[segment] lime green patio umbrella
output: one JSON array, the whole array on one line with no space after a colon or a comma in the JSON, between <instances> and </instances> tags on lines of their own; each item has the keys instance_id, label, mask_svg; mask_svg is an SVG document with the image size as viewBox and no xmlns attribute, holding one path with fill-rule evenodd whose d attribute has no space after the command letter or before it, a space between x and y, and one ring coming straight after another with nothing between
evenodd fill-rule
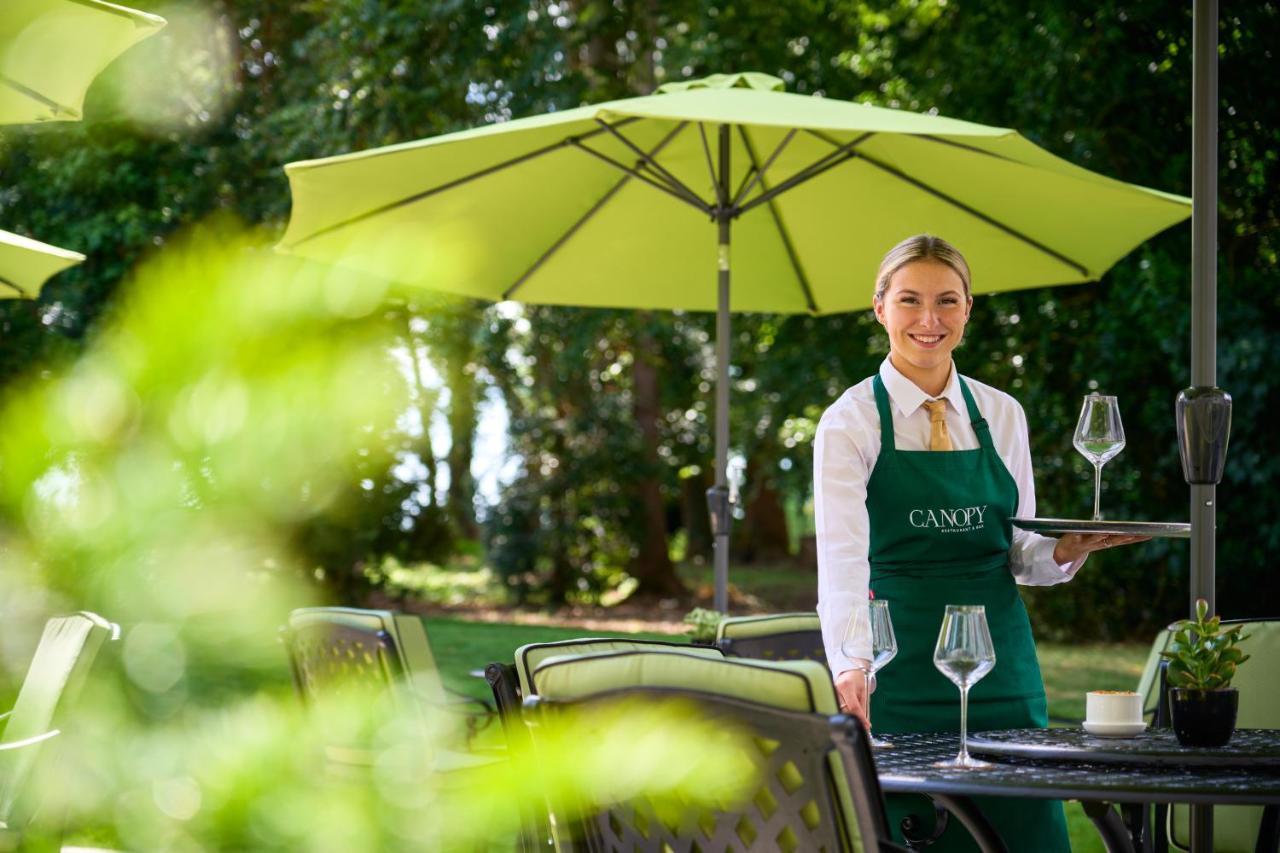
<instances>
[{"instance_id":1,"label":"lime green patio umbrella","mask_svg":"<svg viewBox=\"0 0 1280 853\"><path fill-rule=\"evenodd\" d=\"M36 298L46 280L58 272L82 262L85 258L82 254L60 248L5 231L0 231L0 299L19 298Z\"/></svg>"},{"instance_id":2,"label":"lime green patio umbrella","mask_svg":"<svg viewBox=\"0 0 1280 853\"><path fill-rule=\"evenodd\" d=\"M727 609L729 503L727 493L729 318L731 310L823 314L868 307L879 260L888 247L920 231L943 235L966 252L978 293L1095 280L1138 243L1190 215L1189 200L1094 174L1046 152L1011 130L783 91L782 80L758 73L738 73L662 86L657 93L480 127L420 141L286 166L294 207L280 249L428 288L479 298L547 304L717 311L716 484L709 493L715 546L716 609Z\"/></svg>"},{"instance_id":3,"label":"lime green patio umbrella","mask_svg":"<svg viewBox=\"0 0 1280 853\"><path fill-rule=\"evenodd\" d=\"M72 121L80 119L86 90L98 74L128 48L159 30L165 23L164 18L99 0L4 0L0 7L0 124L17 124L59 120Z\"/></svg>"}]
</instances>

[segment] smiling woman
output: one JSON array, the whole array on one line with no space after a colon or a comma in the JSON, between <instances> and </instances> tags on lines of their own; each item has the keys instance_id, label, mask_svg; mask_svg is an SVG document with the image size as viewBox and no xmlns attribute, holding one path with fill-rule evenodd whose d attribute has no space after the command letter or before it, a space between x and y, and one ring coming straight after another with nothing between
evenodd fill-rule
<instances>
[{"instance_id":1,"label":"smiling woman","mask_svg":"<svg viewBox=\"0 0 1280 853\"><path fill-rule=\"evenodd\" d=\"M1045 693L1028 618L1016 585L1053 585L1071 580L1088 552L1133 539L1069 536L1057 540L1011 528L1009 518L1036 510L1026 415L1009 394L958 374L952 359L973 308L970 269L958 249L940 238L921 234L899 243L883 258L877 277L873 310L888 334L890 352L877 374L848 389L823 415L815 440L815 512L819 573L819 609L827 655L843 708L871 723L873 708L877 733L958 730L962 713L956 692L933 668L934 642L946 605L982 605L993 637L996 665L989 676L973 687L968 709L973 729L1047 726ZM1062 809L1058 803L1004 801L979 803L1014 850L1066 851L1068 846ZM872 650L846 657L840 640L856 604L870 597L887 601L900 649L891 666L877 672L878 685L871 703L863 674ZM891 827L910 812L929 814L921 804L890 797ZM941 836L942 850L970 849L963 831L954 826Z\"/></svg>"}]
</instances>

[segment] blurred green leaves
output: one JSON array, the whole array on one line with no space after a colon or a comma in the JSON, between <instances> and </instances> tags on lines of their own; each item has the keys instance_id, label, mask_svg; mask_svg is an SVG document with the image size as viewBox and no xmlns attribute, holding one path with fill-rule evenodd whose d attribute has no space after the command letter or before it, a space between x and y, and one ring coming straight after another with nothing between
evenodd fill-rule
<instances>
[{"instance_id":1,"label":"blurred green leaves","mask_svg":"<svg viewBox=\"0 0 1280 853\"><path fill-rule=\"evenodd\" d=\"M123 624L118 673L99 680L59 743L59 771L45 776L50 809L67 809L74 826L136 850L338 850L445 849L512 838L522 808L540 807L544 790L558 791L577 804L643 795L658 803L671 791L681 803L724 802L750 783L742 736L701 720L690 706L613 707L586 720L570 715L545 722L543 750L494 763L468 756L443 715L384 703L355 685L332 702L303 709L281 690L259 692L259 684L283 684L286 663L274 635L289 609L308 603L307 564L289 548L293 531L325 513L368 463L389 452L380 440L408 405L406 373L393 354L398 344L382 285L272 254L253 233L224 220L200 225L153 256L132 275L114 312L73 363L11 390L0 412L0 608L7 634L29 631L52 610L94 609ZM11 676L26 662L7 661Z\"/></svg>"},{"instance_id":2,"label":"blurred green leaves","mask_svg":"<svg viewBox=\"0 0 1280 853\"><path fill-rule=\"evenodd\" d=\"M392 423L407 403L405 382L390 356L391 335L378 310L383 288L273 255L249 234L225 221L201 226L139 268L109 322L75 362L53 380L38 380L11 392L0 418L0 517L10 548L19 543L39 564L50 589L75 590L77 606L101 608L118 620L181 618L200 612L230 613L266 598L245 599L245 583L262 585L297 572L281 542L289 527L325 509L360 458L384 452L367 438Z\"/></svg>"}]
</instances>

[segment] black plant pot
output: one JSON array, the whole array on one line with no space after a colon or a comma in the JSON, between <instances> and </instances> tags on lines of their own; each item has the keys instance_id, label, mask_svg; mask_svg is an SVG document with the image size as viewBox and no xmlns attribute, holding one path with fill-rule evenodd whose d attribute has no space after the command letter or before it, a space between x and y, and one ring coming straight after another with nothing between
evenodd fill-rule
<instances>
[{"instance_id":1,"label":"black plant pot","mask_svg":"<svg viewBox=\"0 0 1280 853\"><path fill-rule=\"evenodd\" d=\"M1175 735L1182 746L1207 747L1224 746L1230 739L1235 729L1239 700L1238 690L1234 688L1207 690L1180 688L1170 688L1170 708Z\"/></svg>"}]
</instances>

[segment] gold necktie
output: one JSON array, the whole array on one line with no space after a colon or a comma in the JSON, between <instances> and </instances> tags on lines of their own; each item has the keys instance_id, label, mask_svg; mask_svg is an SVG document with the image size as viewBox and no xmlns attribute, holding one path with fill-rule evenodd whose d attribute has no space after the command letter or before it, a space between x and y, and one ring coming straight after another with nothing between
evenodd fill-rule
<instances>
[{"instance_id":1,"label":"gold necktie","mask_svg":"<svg viewBox=\"0 0 1280 853\"><path fill-rule=\"evenodd\" d=\"M930 451L949 451L953 449L952 443L945 419L946 405L945 400L926 400L923 405L928 409L931 423Z\"/></svg>"}]
</instances>

